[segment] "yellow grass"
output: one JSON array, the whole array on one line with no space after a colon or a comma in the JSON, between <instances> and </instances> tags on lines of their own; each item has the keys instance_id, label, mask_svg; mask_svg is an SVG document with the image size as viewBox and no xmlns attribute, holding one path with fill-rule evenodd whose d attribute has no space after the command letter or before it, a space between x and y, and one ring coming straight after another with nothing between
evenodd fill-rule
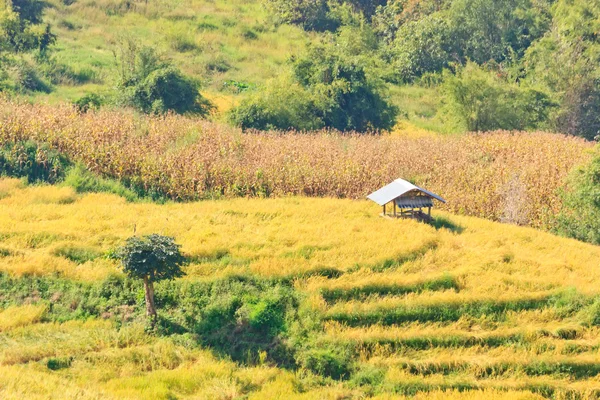
<instances>
[{"instance_id":1,"label":"yellow grass","mask_svg":"<svg viewBox=\"0 0 600 400\"><path fill-rule=\"evenodd\" d=\"M6 331L14 328L28 325L39 322L45 314L47 309L45 305L27 305L23 306L12 306L7 308L0 312L0 332Z\"/></svg>"},{"instance_id":2,"label":"yellow grass","mask_svg":"<svg viewBox=\"0 0 600 400\"><path fill-rule=\"evenodd\" d=\"M451 229L434 227L412 221L379 218L379 208L367 201L311 198L239 199L180 204L128 203L116 196L101 194L78 195L68 188L24 185L20 180L0 179L0 248L6 256L0 257L0 271L15 275L63 276L74 280L95 281L120 272L116 262L104 257L80 264L61 256L57 249L82 248L104 254L121 245L132 234L160 233L175 236L185 253L195 257L184 280L207 280L233 273L247 273L268 276L290 275L321 268L334 268L345 273L336 278L299 277L294 284L309 306L325 317L341 313L387 313L418 306L442 307L482 301L491 302L539 299L573 288L586 296L598 296L600 248L527 228L435 212ZM83 399L273 399L316 399L369 398L364 387L333 381L317 382L305 371L288 371L269 365L247 367L221 359L202 347L185 345L187 339L161 338L147 335L137 321L118 329L107 321L74 321L63 323L42 323L47 305L25 305L0 310L0 399L78 398ZM324 343L342 343L358 346L357 368L383 368L386 382L373 393L377 399L405 398L391 393L422 388L416 399L541 399L531 388L552 387L558 400L574 393L591 400L600 386L597 376L575 377L561 373L534 375L523 372L538 365L589 365L596 368L599 363L600 328L583 324L578 313L565 318L556 309L543 307L506 312L501 318L495 315L463 316L457 320L352 327L326 320L318 339ZM323 290L349 291L391 287L411 287L445 278L453 279L458 288L400 294L385 294L327 302L322 296ZM68 368L52 371L46 365L51 358L73 360ZM444 338L475 342L462 348L434 344ZM432 343L429 347L415 348L402 344L418 340ZM499 366L506 369L496 377L485 375ZM463 393L454 389L467 384L473 389ZM500 338L498 345L485 345L494 338Z\"/></svg>"}]
</instances>

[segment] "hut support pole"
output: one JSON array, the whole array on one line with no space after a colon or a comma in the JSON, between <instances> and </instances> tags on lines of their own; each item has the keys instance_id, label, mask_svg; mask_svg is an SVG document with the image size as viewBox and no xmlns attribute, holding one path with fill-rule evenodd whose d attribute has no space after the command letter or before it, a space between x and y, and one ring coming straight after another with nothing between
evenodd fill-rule
<instances>
[{"instance_id":1,"label":"hut support pole","mask_svg":"<svg viewBox=\"0 0 600 400\"><path fill-rule=\"evenodd\" d=\"M394 202L394 217L397 217L397 213L396 202Z\"/></svg>"},{"instance_id":2,"label":"hut support pole","mask_svg":"<svg viewBox=\"0 0 600 400\"><path fill-rule=\"evenodd\" d=\"M386 214L386 206L384 203L383 208L383 216L387 215Z\"/></svg>"},{"instance_id":3,"label":"hut support pole","mask_svg":"<svg viewBox=\"0 0 600 400\"><path fill-rule=\"evenodd\" d=\"M428 215L430 219L431 217L431 207L428 207Z\"/></svg>"}]
</instances>

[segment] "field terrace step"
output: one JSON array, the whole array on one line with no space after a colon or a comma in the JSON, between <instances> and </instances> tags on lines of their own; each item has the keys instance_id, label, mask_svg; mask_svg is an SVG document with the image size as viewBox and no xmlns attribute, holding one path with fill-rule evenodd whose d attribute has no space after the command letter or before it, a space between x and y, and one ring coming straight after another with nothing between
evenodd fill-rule
<instances>
[{"instance_id":1,"label":"field terrace step","mask_svg":"<svg viewBox=\"0 0 600 400\"><path fill-rule=\"evenodd\" d=\"M401 280L397 281L393 277L389 277L384 274L370 274L363 277L350 274L334 280L327 281L322 279L307 283L303 289L313 291L318 291L326 302L330 304L344 301L357 300L361 301L376 296L399 296L414 293L421 293L427 291L448 291L453 290L458 292L461 288L457 278L447 274L430 277L425 277L418 275L407 277Z\"/></svg>"},{"instance_id":2,"label":"field terrace step","mask_svg":"<svg viewBox=\"0 0 600 400\"><path fill-rule=\"evenodd\" d=\"M461 373L448 375L440 374L433 374L425 376L419 376L411 374L400 368L388 370L386 374L386 385L385 390L398 394L411 396L420 393L426 393L436 391L447 391L452 390L461 391L470 390L529 391L545 398L560 399L596 399L600 397L600 381L594 378L575 381L567 377L545 376L515 376L484 378L478 378Z\"/></svg>"},{"instance_id":3,"label":"field terrace step","mask_svg":"<svg viewBox=\"0 0 600 400\"><path fill-rule=\"evenodd\" d=\"M597 328L585 329L574 324L562 325L533 324L526 327L512 326L501 326L495 329L483 330L477 327L470 329L463 327L463 320L449 325L412 323L402 326L389 326L375 325L368 327L348 327L335 323L327 323L321 340L327 342L342 342L353 348L356 353L366 357L378 354L408 353L412 351L424 351L428 349L440 349L451 348L455 350L462 349L477 348L489 352L498 347L519 348L524 351L535 351L536 355L543 351L551 351L557 355L571 355L597 351L600 347L600 335Z\"/></svg>"},{"instance_id":4,"label":"field terrace step","mask_svg":"<svg viewBox=\"0 0 600 400\"><path fill-rule=\"evenodd\" d=\"M548 291L520 296L477 297L467 294L457 293L453 292L438 292L429 296L391 297L362 302L354 301L336 304L326 310L324 320L340 322L348 326L367 326L376 324L385 325L395 325L410 322L433 322L456 321L463 317L480 317L485 316L501 320L508 312L541 309L553 304L554 293Z\"/></svg>"},{"instance_id":5,"label":"field terrace step","mask_svg":"<svg viewBox=\"0 0 600 400\"><path fill-rule=\"evenodd\" d=\"M500 357L494 357L484 353L472 356L454 355L450 353L443 356L439 355L429 359L415 360L410 357L398 357L372 358L368 363L381 366L393 366L401 369L412 375L425 376L436 374L446 375L464 373L477 378L488 378L514 375L537 376L543 376L550 375L577 380L597 377L600 373L600 356L596 354L588 354L583 356L567 357L546 356L540 357L520 352L514 354Z\"/></svg>"}]
</instances>

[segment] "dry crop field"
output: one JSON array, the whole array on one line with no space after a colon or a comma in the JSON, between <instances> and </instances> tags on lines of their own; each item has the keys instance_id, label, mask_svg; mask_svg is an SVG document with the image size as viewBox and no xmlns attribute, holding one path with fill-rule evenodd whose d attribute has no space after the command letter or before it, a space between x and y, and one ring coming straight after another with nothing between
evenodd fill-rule
<instances>
[{"instance_id":1,"label":"dry crop field","mask_svg":"<svg viewBox=\"0 0 600 400\"><path fill-rule=\"evenodd\" d=\"M396 178L402 177L443 195L448 201L445 211L547 229L561 204L559 192L569 171L588 159L592 144L576 138L546 133L519 133L503 132L449 136L406 137L383 135L342 135L331 132L303 133L246 133L218 124L176 116L156 117L137 116L131 113L105 111L80 115L70 106L27 105L0 99L0 145L28 139L48 144L97 173L114 178L145 191L182 201L226 197L283 197L291 195L360 198Z\"/></svg>"},{"instance_id":2,"label":"dry crop field","mask_svg":"<svg viewBox=\"0 0 600 400\"><path fill-rule=\"evenodd\" d=\"M307 399L397 398L438 399L593 399L600 394L600 335L599 248L526 228L437 211L435 226L409 221L380 219L378 207L364 200L289 197L276 199L237 199L168 204L128 203L118 196L102 194L77 195L70 187L24 185L19 179L0 180L0 285L11 284L0 299L0 397L4 399L36 398L125 399L255 399L274 398ZM199 284L240 276L285 280L298 297L297 311L311 316L311 340L322 350L341 345L350 355L351 368L340 379L317 377L306 368L283 368L264 354L251 362L235 362L184 334L150 335L144 331L143 318L119 319L110 313L85 314L71 293L94 285L108 291L111 280L120 275L118 264L109 256L135 229L138 234L159 233L174 236L191 260L186 276L171 285ZM19 288L37 287L21 296Z\"/></svg>"}]
</instances>

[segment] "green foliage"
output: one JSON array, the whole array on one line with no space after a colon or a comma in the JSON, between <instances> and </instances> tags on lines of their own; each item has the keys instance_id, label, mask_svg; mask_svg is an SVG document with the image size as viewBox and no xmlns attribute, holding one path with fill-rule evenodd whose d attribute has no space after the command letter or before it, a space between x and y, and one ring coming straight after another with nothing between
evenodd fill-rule
<instances>
[{"instance_id":1,"label":"green foliage","mask_svg":"<svg viewBox=\"0 0 600 400\"><path fill-rule=\"evenodd\" d=\"M272 83L265 91L244 102L230 113L230 120L235 124L244 128L267 129L297 129L304 130L322 127L332 128L342 131L353 131L364 132L369 130L388 129L394 125L397 109L388 103L383 94L379 82L369 72L367 63L359 57L352 55L352 47L346 49L349 54L338 50L334 44L325 44L312 47L304 56L293 59L292 64L293 75L292 82L282 80Z\"/></svg>"},{"instance_id":2,"label":"green foliage","mask_svg":"<svg viewBox=\"0 0 600 400\"><path fill-rule=\"evenodd\" d=\"M293 357L284 340L288 333L288 326L296 317L297 300L293 290L287 286L266 280L240 276L212 282L182 285L180 294L174 296L173 290L164 285L157 290L157 303L167 305L181 311L175 320L186 328L199 335L201 342L230 357L235 360L253 363L258 361L260 352L267 352L270 359L284 365L293 365Z\"/></svg>"},{"instance_id":3,"label":"green foliage","mask_svg":"<svg viewBox=\"0 0 600 400\"><path fill-rule=\"evenodd\" d=\"M23 20L34 24L38 24L42 22L42 17L44 9L47 5L44 1L38 0L9 0L12 5L12 10L18 14L19 18Z\"/></svg>"},{"instance_id":4,"label":"green foliage","mask_svg":"<svg viewBox=\"0 0 600 400\"><path fill-rule=\"evenodd\" d=\"M326 0L267 0L267 5L269 6L279 22L294 24L302 26L306 30L322 31L331 30L335 30L339 26L339 22L332 18L331 13L330 1Z\"/></svg>"},{"instance_id":5,"label":"green foliage","mask_svg":"<svg viewBox=\"0 0 600 400\"><path fill-rule=\"evenodd\" d=\"M528 80L546 86L559 96L560 108L553 116L553 125L556 130L566 133L581 136L590 140L595 138L600 132L600 115L597 111L600 100L600 69L597 62L600 55L600 44L597 39L598 23L600 16L600 5L596 2L590 2L579 0L571 1L559 0L553 8L553 28L541 39L536 42L527 50L523 62Z\"/></svg>"},{"instance_id":6,"label":"green foliage","mask_svg":"<svg viewBox=\"0 0 600 400\"><path fill-rule=\"evenodd\" d=\"M449 24L444 16L433 14L422 19L409 22L401 26L395 35L397 39L392 43L389 57L393 63L400 81L408 82L428 72L440 71L454 61L453 50L454 43Z\"/></svg>"},{"instance_id":7,"label":"green foliage","mask_svg":"<svg viewBox=\"0 0 600 400\"><path fill-rule=\"evenodd\" d=\"M128 239L124 247L120 249L118 258L121 260L124 272L129 276L133 278L148 280L150 282L158 282L164 280L170 280L183 276L185 272L180 268L185 264L186 259L180 252L180 246L176 244L174 238L155 234L151 234L143 237L134 236Z\"/></svg>"},{"instance_id":8,"label":"green foliage","mask_svg":"<svg viewBox=\"0 0 600 400\"><path fill-rule=\"evenodd\" d=\"M394 63L400 81L409 82L428 72L438 72L454 62L463 63L470 59L480 65L490 61L502 62L521 57L532 42L543 35L549 28L550 17L548 12L549 6L545 1L537 2L526 0L493 1L487 0L458 0L453 2L425 1L416 6L412 6L406 2L392 2L379 11L377 31L391 43L387 56ZM395 31L389 24L398 26Z\"/></svg>"},{"instance_id":9,"label":"green foliage","mask_svg":"<svg viewBox=\"0 0 600 400\"><path fill-rule=\"evenodd\" d=\"M169 62L158 55L154 49L149 47L138 48L136 43L129 41L121 48L120 67L120 80L118 86L118 104L133 107L145 113L162 114L171 111L178 113L192 113L205 117L213 108L210 102L200 95L198 82L185 76Z\"/></svg>"},{"instance_id":10,"label":"green foliage","mask_svg":"<svg viewBox=\"0 0 600 400\"><path fill-rule=\"evenodd\" d=\"M446 111L447 115L454 120L454 124L460 129L471 131L487 131L499 129L516 130L522 130L539 128L547 121L551 110L555 105L548 95L539 90L508 83L501 76L501 72L483 69L472 63L468 63L466 67L458 69L455 76L447 72L445 77Z\"/></svg>"},{"instance_id":11,"label":"green foliage","mask_svg":"<svg viewBox=\"0 0 600 400\"><path fill-rule=\"evenodd\" d=\"M26 177L29 183L43 182L52 183L60 181L64 176L69 163L67 159L59 153L51 149L45 145L39 145L30 141L7 144L0 148L0 175L14 177Z\"/></svg>"},{"instance_id":12,"label":"green foliage","mask_svg":"<svg viewBox=\"0 0 600 400\"><path fill-rule=\"evenodd\" d=\"M228 117L231 123L244 129L255 129L264 130L285 129L312 130L321 128L325 125L319 115L319 111L310 93L296 83L281 79L269 82L264 90L255 93L251 96L243 100L241 104L230 112Z\"/></svg>"},{"instance_id":13,"label":"green foliage","mask_svg":"<svg viewBox=\"0 0 600 400\"><path fill-rule=\"evenodd\" d=\"M347 346L331 344L327 346L310 346L305 350L299 352L297 361L300 366L318 375L332 378L337 380L349 378L354 368L353 356L351 351Z\"/></svg>"},{"instance_id":14,"label":"green foliage","mask_svg":"<svg viewBox=\"0 0 600 400\"><path fill-rule=\"evenodd\" d=\"M568 190L563 193L563 209L557 218L556 231L560 234L594 244L600 244L600 149L597 147L593 159L586 165L580 168L575 169L571 175Z\"/></svg>"},{"instance_id":15,"label":"green foliage","mask_svg":"<svg viewBox=\"0 0 600 400\"><path fill-rule=\"evenodd\" d=\"M84 264L87 262L92 261L102 256L102 253L95 249L87 247L82 247L64 246L58 248L53 251L53 255L65 258L78 264Z\"/></svg>"},{"instance_id":16,"label":"green foliage","mask_svg":"<svg viewBox=\"0 0 600 400\"><path fill-rule=\"evenodd\" d=\"M104 98L98 94L94 93L90 93L83 96L74 102L73 104L79 113L85 113L91 110L98 110L105 102Z\"/></svg>"}]
</instances>

